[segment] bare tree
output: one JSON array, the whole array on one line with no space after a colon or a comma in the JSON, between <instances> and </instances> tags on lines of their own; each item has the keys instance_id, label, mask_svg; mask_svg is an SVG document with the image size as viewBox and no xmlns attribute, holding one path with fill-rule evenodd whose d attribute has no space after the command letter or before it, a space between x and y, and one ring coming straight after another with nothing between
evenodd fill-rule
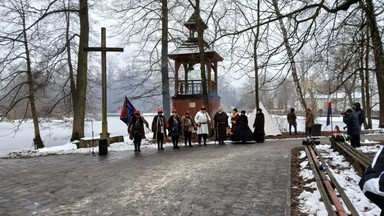
<instances>
[{"instance_id":1,"label":"bare tree","mask_svg":"<svg viewBox=\"0 0 384 216\"><path fill-rule=\"evenodd\" d=\"M35 92L38 90L36 86L37 77L44 75L34 69L37 62L33 62L33 55L31 49L33 50L33 35L38 34L38 26L30 23L41 17L35 17L34 14L40 11L31 5L29 1L23 0L18 0L16 1L6 1L1 4L1 10L3 13L4 21L12 24L12 29L6 28L1 31L0 36L0 43L7 47L9 51L5 55L0 61L2 66L1 69L2 74L5 74L1 80L2 83L7 82L2 89L3 94L1 96L0 101L4 102L8 99L9 102L6 109L0 118L2 119L18 104L27 99L27 105L26 107L30 109L34 127L34 137L33 141L35 148L43 148L44 146L40 133L39 122L36 104ZM16 69L16 72L11 72L11 69ZM45 12L49 9L43 9L42 12ZM15 83L17 78L20 82ZM24 88L27 92L23 91Z\"/></svg>"},{"instance_id":2,"label":"bare tree","mask_svg":"<svg viewBox=\"0 0 384 216\"><path fill-rule=\"evenodd\" d=\"M79 0L79 8L80 28L79 45L77 66L76 87L70 89L75 90L72 94L73 99L74 97L73 112L73 126L72 130L71 141L76 140L80 140L80 138L84 137L84 124L85 114L87 85L88 61L87 53L83 49L88 46L89 42L89 31L88 8L88 0Z\"/></svg>"}]
</instances>

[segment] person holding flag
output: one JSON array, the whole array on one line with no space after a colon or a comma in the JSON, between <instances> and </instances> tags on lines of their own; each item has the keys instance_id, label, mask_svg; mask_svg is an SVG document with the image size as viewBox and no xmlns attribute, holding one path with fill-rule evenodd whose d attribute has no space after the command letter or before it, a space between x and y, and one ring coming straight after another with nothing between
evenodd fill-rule
<instances>
[{"instance_id":1,"label":"person holding flag","mask_svg":"<svg viewBox=\"0 0 384 216\"><path fill-rule=\"evenodd\" d=\"M124 102L121 110L120 119L127 125L129 124L130 120L134 114L135 108L127 97L125 96Z\"/></svg>"}]
</instances>

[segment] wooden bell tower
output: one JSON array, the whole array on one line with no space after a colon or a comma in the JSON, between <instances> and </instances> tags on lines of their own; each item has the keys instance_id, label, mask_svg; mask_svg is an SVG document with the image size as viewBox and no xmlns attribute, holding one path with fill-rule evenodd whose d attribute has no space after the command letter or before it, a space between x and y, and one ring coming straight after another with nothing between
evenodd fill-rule
<instances>
[{"instance_id":1,"label":"wooden bell tower","mask_svg":"<svg viewBox=\"0 0 384 216\"><path fill-rule=\"evenodd\" d=\"M200 58L197 34L197 23L195 19L195 14L194 13L184 25L189 31L189 38L185 41L175 50L167 56L175 61L175 94L172 98L173 107L178 111L180 115L184 115L184 110L189 110L193 117L200 109L201 105L208 106L210 116L212 117L220 105L220 97L217 93L217 85L218 61L222 61L223 59L220 55L210 48L204 40L204 52L206 80L208 99L208 104L204 104L203 97L203 81L201 77L200 66ZM204 31L208 26L199 18L201 23L203 23L202 27ZM194 66L199 64L198 70L194 70Z\"/></svg>"}]
</instances>

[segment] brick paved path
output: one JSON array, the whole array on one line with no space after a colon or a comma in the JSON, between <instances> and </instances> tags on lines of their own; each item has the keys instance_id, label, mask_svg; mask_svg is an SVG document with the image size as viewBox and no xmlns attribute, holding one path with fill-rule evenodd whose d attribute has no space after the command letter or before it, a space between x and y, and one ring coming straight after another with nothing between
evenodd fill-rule
<instances>
[{"instance_id":1,"label":"brick paved path","mask_svg":"<svg viewBox=\"0 0 384 216\"><path fill-rule=\"evenodd\" d=\"M0 159L0 215L93 215L178 215L182 216L189 215L282 215L289 214L290 168L290 148L301 145L301 140L274 140L261 144L236 145L230 144L223 146L213 145L189 148L181 147L178 151L167 147L162 153L154 149L144 149L138 155L131 152L111 152L106 156L101 156L89 154L79 154L61 155L22 159Z\"/></svg>"}]
</instances>

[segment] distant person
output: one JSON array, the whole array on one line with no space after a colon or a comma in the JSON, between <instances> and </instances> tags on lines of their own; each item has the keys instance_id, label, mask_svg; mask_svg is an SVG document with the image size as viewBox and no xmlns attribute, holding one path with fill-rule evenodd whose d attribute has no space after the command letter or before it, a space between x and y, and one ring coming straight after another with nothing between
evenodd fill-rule
<instances>
[{"instance_id":1,"label":"distant person","mask_svg":"<svg viewBox=\"0 0 384 216\"><path fill-rule=\"evenodd\" d=\"M203 138L203 144L206 145L208 144L206 142L208 137L211 119L207 112L206 113L206 108L203 104L203 106L201 106L200 111L197 112L194 119L196 123L197 129L198 140L198 144L201 145L201 142Z\"/></svg>"},{"instance_id":2,"label":"distant person","mask_svg":"<svg viewBox=\"0 0 384 216\"><path fill-rule=\"evenodd\" d=\"M129 137L132 141L133 138L134 148L134 152L141 152L141 148L140 150L141 144L141 140L146 138L145 136L144 127L144 123L148 128L148 123L144 118L144 117L140 115L140 111L139 110L135 110L133 115L128 124L128 129Z\"/></svg>"},{"instance_id":3,"label":"distant person","mask_svg":"<svg viewBox=\"0 0 384 216\"><path fill-rule=\"evenodd\" d=\"M351 146L357 148L355 147L360 147L360 132L358 118L357 114L355 111L354 113L352 109L347 109L345 113L343 113L343 121L347 126L347 134L350 136L351 140Z\"/></svg>"},{"instance_id":4,"label":"distant person","mask_svg":"<svg viewBox=\"0 0 384 216\"><path fill-rule=\"evenodd\" d=\"M241 141L242 143L246 143L246 141L250 141L254 140L254 135L248 125L248 118L245 114L245 112L246 111L242 110L240 115L236 123L236 126L231 138L233 142L234 141Z\"/></svg>"},{"instance_id":5,"label":"distant person","mask_svg":"<svg viewBox=\"0 0 384 216\"><path fill-rule=\"evenodd\" d=\"M257 111L254 123L253 125L254 129L254 137L256 142L259 143L263 143L265 139L265 129L264 131L265 123L265 118L263 112L262 114L262 109L258 108L257 107Z\"/></svg>"},{"instance_id":6,"label":"distant person","mask_svg":"<svg viewBox=\"0 0 384 216\"><path fill-rule=\"evenodd\" d=\"M359 102L355 102L357 103L354 103L352 109L353 107L354 113L355 111L358 117L358 121L360 126L360 130L363 123L364 125L365 120L366 116L365 118L365 113L363 109L362 110L361 105Z\"/></svg>"},{"instance_id":7,"label":"distant person","mask_svg":"<svg viewBox=\"0 0 384 216\"><path fill-rule=\"evenodd\" d=\"M217 112L214 117L214 125L216 137L216 140L218 140L220 146L225 144L224 140L228 139L227 138L227 132L226 130L228 126L228 116L223 110L221 107L219 107Z\"/></svg>"},{"instance_id":8,"label":"distant person","mask_svg":"<svg viewBox=\"0 0 384 216\"><path fill-rule=\"evenodd\" d=\"M232 135L236 127L238 118L239 118L240 114L238 112L237 108L234 108L231 115L231 133Z\"/></svg>"},{"instance_id":9,"label":"distant person","mask_svg":"<svg viewBox=\"0 0 384 216\"><path fill-rule=\"evenodd\" d=\"M312 112L311 108L307 108L306 114L306 118L305 125L306 135L311 135L312 133L312 127L314 123L314 116Z\"/></svg>"},{"instance_id":10,"label":"distant person","mask_svg":"<svg viewBox=\"0 0 384 216\"><path fill-rule=\"evenodd\" d=\"M168 127L167 123L168 124L167 120L165 116L163 116L163 112L160 108L158 111L158 115L155 116L152 123L152 127L153 137L156 141L158 146L158 150L164 150L163 146L164 140L164 139L166 136L166 130Z\"/></svg>"},{"instance_id":11,"label":"distant person","mask_svg":"<svg viewBox=\"0 0 384 216\"><path fill-rule=\"evenodd\" d=\"M193 131L196 126L196 125L193 118L190 116L190 112L189 111L185 111L185 115L181 117L181 121L182 127L183 129L185 146L187 147L187 142L189 145L189 147L193 147L191 140Z\"/></svg>"},{"instance_id":12,"label":"distant person","mask_svg":"<svg viewBox=\"0 0 384 216\"><path fill-rule=\"evenodd\" d=\"M173 109L172 114L168 121L169 131L169 133L171 137L173 145L173 149L177 149L180 147L178 146L179 140L179 136L182 130L182 126L180 118L178 115L176 110L174 110Z\"/></svg>"},{"instance_id":13,"label":"distant person","mask_svg":"<svg viewBox=\"0 0 384 216\"><path fill-rule=\"evenodd\" d=\"M291 108L290 111L291 112L287 114L287 119L289 126L289 134L292 135L292 130L291 132L292 125L294 128L295 135L297 135L297 120L296 122L297 117L295 113L295 109L293 108Z\"/></svg>"},{"instance_id":14,"label":"distant person","mask_svg":"<svg viewBox=\"0 0 384 216\"><path fill-rule=\"evenodd\" d=\"M359 102L355 102L352 107L354 111L357 115L359 124L360 134L359 138L359 142L358 146L360 146L360 140L362 125L364 124L365 120L366 116L365 118L365 113L363 109L361 108L361 104Z\"/></svg>"}]
</instances>

